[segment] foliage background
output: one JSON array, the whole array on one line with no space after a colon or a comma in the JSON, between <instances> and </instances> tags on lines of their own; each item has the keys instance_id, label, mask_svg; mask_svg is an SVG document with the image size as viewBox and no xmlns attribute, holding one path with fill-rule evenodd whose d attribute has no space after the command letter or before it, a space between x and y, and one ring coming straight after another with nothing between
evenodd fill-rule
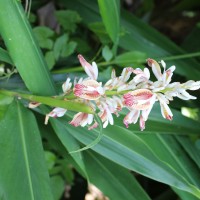
<instances>
[{"instance_id":1,"label":"foliage background","mask_svg":"<svg viewBox=\"0 0 200 200\"><path fill-rule=\"evenodd\" d=\"M87 128L75 128L67 124L74 112L70 111L61 119L50 119L48 126L43 125L44 115L51 110L48 106L43 105L33 110L27 109L28 101L15 97L22 93L45 96L43 104L60 106L60 102L47 97L61 93L61 84L69 77L85 76L77 60L77 54L82 53L87 59L96 60L100 69L100 81L105 82L109 77L113 66L119 74L124 66L144 67L146 58L150 57L159 60L164 59L168 66L175 64L177 68L174 80L182 82L192 79L197 81L200 77L199 48L199 13L198 9L200 5L198 1L151 1L87 0L60 0L55 2L34 0L27 8L24 2L8 0L6 2L0 1L0 29L1 39L0 58L1 62L0 101L0 156L1 160L0 171L0 199L84 199L87 191L87 184L91 183L96 186L110 199L144 200L153 199L157 200L174 199L193 200L200 198L200 178L199 169L200 165L199 114L199 100L185 102L177 100L170 104L173 109L174 119L171 123L161 118L160 109L156 105L146 126L146 130L141 133L137 125L133 125L127 130L122 123L123 116L115 119L115 124L103 130L99 129L88 132ZM100 134L103 135L100 141L90 149L75 153L69 153L93 142ZM198 91L193 95L200 96ZM11 91L6 93L4 89Z\"/></svg>"}]
</instances>

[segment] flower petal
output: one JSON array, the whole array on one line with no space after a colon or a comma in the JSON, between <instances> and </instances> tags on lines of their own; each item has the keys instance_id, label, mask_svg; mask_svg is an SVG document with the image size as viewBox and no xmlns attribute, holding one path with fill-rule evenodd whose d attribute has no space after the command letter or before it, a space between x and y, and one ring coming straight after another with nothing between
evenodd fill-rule
<instances>
[{"instance_id":1,"label":"flower petal","mask_svg":"<svg viewBox=\"0 0 200 200\"><path fill-rule=\"evenodd\" d=\"M98 81L92 80L88 80L84 81L80 84L76 84L74 87L74 95L79 97L83 99L92 100L96 100L100 98L104 93L104 89L101 87L101 83L96 82Z\"/></svg>"},{"instance_id":2,"label":"flower petal","mask_svg":"<svg viewBox=\"0 0 200 200\"><path fill-rule=\"evenodd\" d=\"M123 121L124 125L125 123L126 128L128 128L128 125L134 123L134 125L137 121L139 117L140 111L138 110L131 110L125 117Z\"/></svg>"},{"instance_id":3,"label":"flower petal","mask_svg":"<svg viewBox=\"0 0 200 200\"><path fill-rule=\"evenodd\" d=\"M82 55L79 54L78 57L79 61L87 74L91 79L96 80L98 76L98 70L97 66L95 62L92 63L92 65L87 62Z\"/></svg>"},{"instance_id":4,"label":"flower petal","mask_svg":"<svg viewBox=\"0 0 200 200\"><path fill-rule=\"evenodd\" d=\"M72 83L69 81L72 79L68 78L67 79L63 84L62 87L64 93L66 93L71 89Z\"/></svg>"},{"instance_id":5,"label":"flower petal","mask_svg":"<svg viewBox=\"0 0 200 200\"><path fill-rule=\"evenodd\" d=\"M147 58L147 62L150 67L152 67L152 70L157 79L160 80L162 79L162 75L160 65L154 60L149 58L148 60Z\"/></svg>"},{"instance_id":6,"label":"flower petal","mask_svg":"<svg viewBox=\"0 0 200 200\"><path fill-rule=\"evenodd\" d=\"M137 110L143 110L148 109L151 105L150 106L150 101L153 96L153 94L150 90L146 89L139 89L128 93L124 95L123 96L124 100L124 104L129 107Z\"/></svg>"},{"instance_id":7,"label":"flower petal","mask_svg":"<svg viewBox=\"0 0 200 200\"><path fill-rule=\"evenodd\" d=\"M63 115L65 114L67 110L63 108L62 108L57 107L53 109L50 113L46 115L45 120L45 124L47 124L48 123L49 117L55 117L53 118L65 116Z\"/></svg>"},{"instance_id":8,"label":"flower petal","mask_svg":"<svg viewBox=\"0 0 200 200\"><path fill-rule=\"evenodd\" d=\"M88 115L89 114L80 112L76 114L73 118L71 122L68 123L76 127L81 125L84 126L88 123L87 122Z\"/></svg>"}]
</instances>

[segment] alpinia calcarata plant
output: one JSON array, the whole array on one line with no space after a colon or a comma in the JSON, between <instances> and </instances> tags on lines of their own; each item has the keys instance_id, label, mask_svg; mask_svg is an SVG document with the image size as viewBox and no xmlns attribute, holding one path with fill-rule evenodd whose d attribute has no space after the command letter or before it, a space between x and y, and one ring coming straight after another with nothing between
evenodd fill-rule
<instances>
[{"instance_id":1,"label":"alpinia calcarata plant","mask_svg":"<svg viewBox=\"0 0 200 200\"><path fill-rule=\"evenodd\" d=\"M155 102L160 102L161 113L164 118L171 121L173 118L173 114L168 105L171 100L172 102L174 97L184 100L196 99L196 97L189 94L186 90L198 90L200 87L200 81L194 81L190 80L185 83L175 82L171 82L175 66L171 66L170 68L166 69L166 64L162 59L159 63L152 59L147 59L147 63L156 78L156 81L150 81L150 70L147 68L142 69L138 68L134 69L130 67L124 68L120 77L116 76L115 70L112 71L111 78L103 86L102 82L98 82L98 68L95 62L91 64L86 61L82 55L78 55L79 60L88 77L84 79L80 78L78 81L76 78L72 84L70 78L67 78L66 82L62 84L63 94L66 98L73 93L74 101L82 102L88 105L96 112L97 112L103 124L103 128L106 128L108 124L113 125L114 121L113 114L119 116L120 112L123 108L127 108L128 112L123 121L123 122L128 129L129 124L136 124L139 118L140 129L143 131L145 128L145 124L152 109ZM89 125L88 129L90 130L97 127L98 123L94 118L94 114L90 114L81 112L78 112L69 123L75 127L80 126L84 127L84 126ZM45 123L47 124L49 117L62 117L67 110L63 108L55 107L50 113L46 115Z\"/></svg>"}]
</instances>

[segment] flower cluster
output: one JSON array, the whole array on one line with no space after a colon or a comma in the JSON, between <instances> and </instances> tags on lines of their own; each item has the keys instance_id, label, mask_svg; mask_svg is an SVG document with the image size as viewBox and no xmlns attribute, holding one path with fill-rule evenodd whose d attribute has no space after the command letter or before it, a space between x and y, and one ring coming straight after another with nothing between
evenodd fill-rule
<instances>
[{"instance_id":1,"label":"flower cluster","mask_svg":"<svg viewBox=\"0 0 200 200\"><path fill-rule=\"evenodd\" d=\"M172 101L175 96L184 100L195 99L197 98L189 94L186 90L196 90L200 88L200 81L189 81L182 84L178 82L170 83L176 66L172 66L167 69L164 60L159 63L152 59L147 59L147 63L154 75L156 79L154 82L150 80L150 72L148 68L141 69L139 68L134 69L130 67L123 69L121 76L117 77L114 70L112 71L111 78L103 86L101 82L97 82L98 74L98 68L95 62L89 64L82 55L78 55L79 60L88 77L84 79L74 80L73 85L69 77L62 87L64 93L67 99L67 94L73 92L76 98L75 100L81 101L90 106L97 112L103 124L103 128L107 127L108 124L114 125L113 114L119 116L120 111L125 108L129 111L123 121L123 122L128 129L129 124L136 124L139 118L140 129L145 130L145 123L153 106L156 101L160 102L161 114L165 119L172 120L173 115L168 105L170 101ZM78 112L73 118L70 124L76 127L89 125L89 130L98 127L98 122L94 120L94 115L81 112ZM48 122L49 117L62 117L67 110L62 108L54 108L46 117L45 123Z\"/></svg>"}]
</instances>

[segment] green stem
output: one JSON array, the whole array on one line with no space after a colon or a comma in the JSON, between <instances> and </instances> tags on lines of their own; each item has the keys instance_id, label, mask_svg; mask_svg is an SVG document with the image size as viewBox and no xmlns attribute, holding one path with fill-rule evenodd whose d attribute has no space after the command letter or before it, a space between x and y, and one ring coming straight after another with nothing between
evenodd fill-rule
<instances>
[{"instance_id":1,"label":"green stem","mask_svg":"<svg viewBox=\"0 0 200 200\"><path fill-rule=\"evenodd\" d=\"M164 57L158 57L157 60L163 59L163 60L167 61L172 60L185 59L194 57L198 57L200 56L200 52L196 52L194 53L184 54L180 55ZM69 69L64 69L53 71L54 74L62 73L75 72L83 71L83 68L81 66L77 66ZM126 64L123 60L123 62L116 61L115 60L107 62L102 62L98 63L98 67L102 67L110 65L119 64ZM128 64L131 62L126 63Z\"/></svg>"},{"instance_id":2,"label":"green stem","mask_svg":"<svg viewBox=\"0 0 200 200\"><path fill-rule=\"evenodd\" d=\"M167 61L172 60L185 59L189 58L198 57L200 56L200 52L196 52L194 53L185 54L181 55L171 56L162 58L162 59Z\"/></svg>"},{"instance_id":3,"label":"green stem","mask_svg":"<svg viewBox=\"0 0 200 200\"><path fill-rule=\"evenodd\" d=\"M59 107L78 112L82 112L87 113L94 114L94 110L89 106L85 104L80 102L77 102L70 100L74 98L73 95L69 95L69 98L63 97L62 98L64 99L60 99L60 97L53 97L39 96L28 94L5 90L0 90L0 94L5 94L3 95L9 96L21 98L28 100L32 102L36 102L48 105L54 107Z\"/></svg>"}]
</instances>

